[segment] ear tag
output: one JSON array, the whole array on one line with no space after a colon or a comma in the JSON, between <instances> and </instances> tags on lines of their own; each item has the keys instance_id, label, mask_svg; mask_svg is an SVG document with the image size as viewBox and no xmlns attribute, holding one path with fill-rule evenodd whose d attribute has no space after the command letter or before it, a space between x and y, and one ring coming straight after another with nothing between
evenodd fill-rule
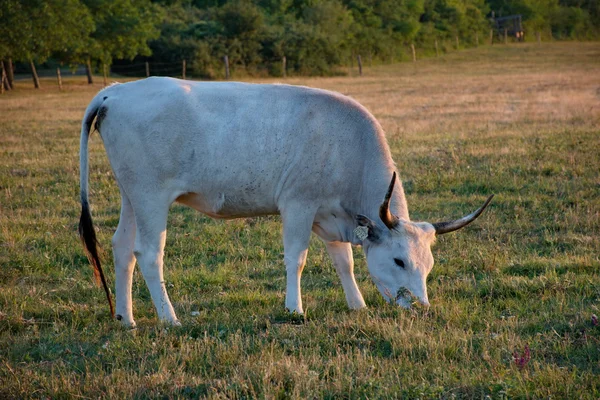
<instances>
[{"instance_id":1,"label":"ear tag","mask_svg":"<svg viewBox=\"0 0 600 400\"><path fill-rule=\"evenodd\" d=\"M362 226L358 226L358 227L353 230L355 231L353 231L357 238L362 241L366 239L368 236L368 227Z\"/></svg>"}]
</instances>

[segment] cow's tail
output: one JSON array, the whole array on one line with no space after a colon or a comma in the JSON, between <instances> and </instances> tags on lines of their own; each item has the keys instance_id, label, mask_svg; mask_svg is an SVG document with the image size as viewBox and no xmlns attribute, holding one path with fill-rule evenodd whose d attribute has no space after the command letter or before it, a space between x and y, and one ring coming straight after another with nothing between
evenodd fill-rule
<instances>
[{"instance_id":1,"label":"cow's tail","mask_svg":"<svg viewBox=\"0 0 600 400\"><path fill-rule=\"evenodd\" d=\"M111 315L114 319L114 310L110 292L102 269L98 252L98 243L90 211L88 199L88 178L89 174L88 157L88 142L93 121L96 116L103 101L101 96L97 95L92 101L86 110L83 120L82 125L80 141L80 181L81 213L78 231L86 254L93 268L95 278L98 285L102 284L109 304Z\"/></svg>"}]
</instances>

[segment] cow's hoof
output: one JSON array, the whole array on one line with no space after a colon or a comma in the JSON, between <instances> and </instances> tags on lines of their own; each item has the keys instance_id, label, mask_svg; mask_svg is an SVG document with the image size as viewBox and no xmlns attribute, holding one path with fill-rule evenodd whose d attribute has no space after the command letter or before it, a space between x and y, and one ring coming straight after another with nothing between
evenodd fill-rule
<instances>
[{"instance_id":1,"label":"cow's hoof","mask_svg":"<svg viewBox=\"0 0 600 400\"><path fill-rule=\"evenodd\" d=\"M304 324L306 321L306 317L304 313L299 313L296 311L290 311L290 310L286 308L287 313L287 317L286 319L287 323L290 323L295 325L298 324Z\"/></svg>"},{"instance_id":2,"label":"cow's hoof","mask_svg":"<svg viewBox=\"0 0 600 400\"><path fill-rule=\"evenodd\" d=\"M348 307L352 310L358 310L363 309L367 307L364 301L365 300L361 301L348 302Z\"/></svg>"},{"instance_id":3,"label":"cow's hoof","mask_svg":"<svg viewBox=\"0 0 600 400\"><path fill-rule=\"evenodd\" d=\"M120 322L123 327L131 329L135 329L136 328L136 324L133 318L128 319L123 317L121 314L117 314L116 316L115 314L115 319Z\"/></svg>"},{"instance_id":4,"label":"cow's hoof","mask_svg":"<svg viewBox=\"0 0 600 400\"><path fill-rule=\"evenodd\" d=\"M300 315L304 315L303 309L302 308L298 308L292 309L288 307L285 308L285 309L287 313L291 314L289 315L295 315L293 314Z\"/></svg>"}]
</instances>

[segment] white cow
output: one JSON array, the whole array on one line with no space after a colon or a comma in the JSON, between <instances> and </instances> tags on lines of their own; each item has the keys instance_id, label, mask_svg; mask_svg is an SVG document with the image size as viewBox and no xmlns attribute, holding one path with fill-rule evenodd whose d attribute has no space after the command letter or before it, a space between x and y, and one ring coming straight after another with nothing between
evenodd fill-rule
<instances>
[{"instance_id":1,"label":"white cow","mask_svg":"<svg viewBox=\"0 0 600 400\"><path fill-rule=\"evenodd\" d=\"M80 176L82 209L80 234L98 277L102 280L111 309L114 314L96 250L96 241L88 203L88 140L94 117L121 193L121 216L112 241L116 274L116 316L125 326L135 326L132 310L132 275L136 258L150 292L160 320L173 324L179 323L166 290L163 275L163 259L169 206L174 202L184 204L214 218L233 218L280 214L283 221L284 258L287 275L285 307L291 312L303 313L300 286L311 231L323 240L339 276L350 308L358 309L366 306L354 277L351 245L363 245L369 271L378 289L386 300L408 307L411 303L397 293L409 291L424 305L429 305L425 281L434 264L430 247L436 235L459 229L474 220L490 202L491 196L479 210L456 221L434 224L410 221L402 184L393 189L396 178L395 167L381 126L367 110L355 101L340 94L323 90L285 85L192 82L168 78L149 78L144 80L110 86L96 94L85 112L81 131Z\"/></svg>"}]
</instances>

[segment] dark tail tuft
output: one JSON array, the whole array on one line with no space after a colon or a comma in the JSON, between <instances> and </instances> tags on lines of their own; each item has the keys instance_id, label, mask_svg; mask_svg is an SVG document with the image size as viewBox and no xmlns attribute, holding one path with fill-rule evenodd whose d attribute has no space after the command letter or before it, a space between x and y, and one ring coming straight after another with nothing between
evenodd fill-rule
<instances>
[{"instance_id":1,"label":"dark tail tuft","mask_svg":"<svg viewBox=\"0 0 600 400\"><path fill-rule=\"evenodd\" d=\"M88 203L87 201L82 200L82 208L79 225L79 234L87 256L93 268L94 276L98 285L102 284L109 304L111 315L114 319L114 310L110 293L106 280L103 273L98 252L98 244Z\"/></svg>"},{"instance_id":2,"label":"dark tail tuft","mask_svg":"<svg viewBox=\"0 0 600 400\"><path fill-rule=\"evenodd\" d=\"M88 144L90 131L92 123L97 114L99 109L106 98L102 99L97 95L88 106L85 112L82 124L80 143L80 192L82 209L79 226L79 234L83 244L87 257L92 265L95 278L97 283L103 285L109 305L112 317L114 318L114 310L109 289L102 270L100 260L98 253L98 244L90 212L88 198L88 179L89 173Z\"/></svg>"}]
</instances>

